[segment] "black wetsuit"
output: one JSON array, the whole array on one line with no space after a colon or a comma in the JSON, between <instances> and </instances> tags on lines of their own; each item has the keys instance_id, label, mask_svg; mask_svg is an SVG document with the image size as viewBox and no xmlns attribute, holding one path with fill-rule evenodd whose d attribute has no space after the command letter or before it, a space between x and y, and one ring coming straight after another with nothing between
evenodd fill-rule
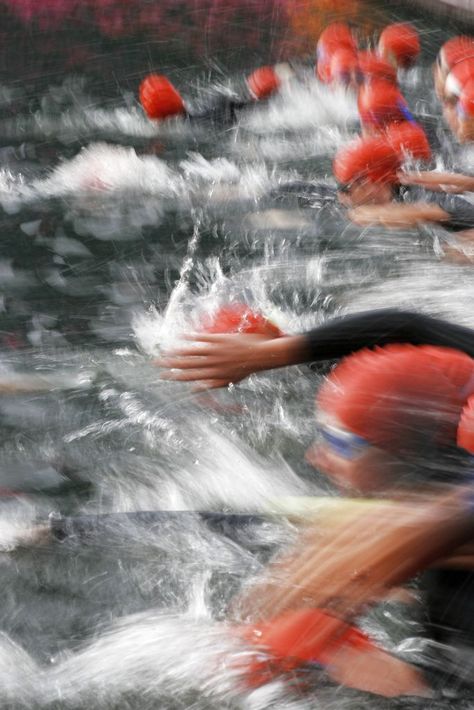
<instances>
[{"instance_id":1,"label":"black wetsuit","mask_svg":"<svg viewBox=\"0 0 474 710\"><path fill-rule=\"evenodd\" d=\"M382 309L335 318L305 334L308 341L308 359L316 361L338 359L361 349L397 343L405 343L415 345L429 345L454 348L474 357L474 330L469 328L451 323L447 321L418 313L393 309Z\"/></svg>"},{"instance_id":2,"label":"black wetsuit","mask_svg":"<svg viewBox=\"0 0 474 710\"><path fill-rule=\"evenodd\" d=\"M460 231L474 228L474 204L459 195L433 191L423 189L416 186L408 186L400 190L400 199L411 204L418 202L426 202L437 205L446 212L450 217L449 221L439 223L446 229L450 231Z\"/></svg>"},{"instance_id":3,"label":"black wetsuit","mask_svg":"<svg viewBox=\"0 0 474 710\"><path fill-rule=\"evenodd\" d=\"M427 190L420 186L402 186L396 193L396 202L401 202L409 204L420 202L435 204L448 213L450 217L449 221L440 222L441 226L450 231L459 231L474 228L474 204L459 195ZM337 188L324 183L314 182L296 181L291 183L283 184L271 193L275 198L280 199L290 196L295 196L300 207L307 207L320 208L337 202Z\"/></svg>"}]
</instances>

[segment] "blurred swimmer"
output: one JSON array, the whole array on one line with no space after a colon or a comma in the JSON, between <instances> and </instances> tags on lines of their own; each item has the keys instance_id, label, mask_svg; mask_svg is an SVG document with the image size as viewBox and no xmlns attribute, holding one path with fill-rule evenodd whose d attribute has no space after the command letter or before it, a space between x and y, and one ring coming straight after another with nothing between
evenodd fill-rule
<instances>
[{"instance_id":1,"label":"blurred swimmer","mask_svg":"<svg viewBox=\"0 0 474 710\"><path fill-rule=\"evenodd\" d=\"M361 81L360 68L357 53L352 49L345 47L341 47L335 51L332 55L329 66L329 81L334 84L338 84L348 88L357 89Z\"/></svg>"},{"instance_id":2,"label":"blurred swimmer","mask_svg":"<svg viewBox=\"0 0 474 710\"><path fill-rule=\"evenodd\" d=\"M309 362L337 359L367 347L380 347L394 343L423 344L457 349L474 358L474 331L442 320L411 312L383 309L334 319L304 334L271 338L247 334L221 334L199 333L189 335L190 344L166 353L156 361L157 365L167 370L161 374L164 379L195 382L201 388L219 387L238 382L255 372Z\"/></svg>"},{"instance_id":3,"label":"blurred swimmer","mask_svg":"<svg viewBox=\"0 0 474 710\"><path fill-rule=\"evenodd\" d=\"M421 315L388 310L338 318L304 335L265 340L244 336L196 336L196 344L167 355L158 364L178 369L166 375L170 379L202 381L212 387L214 382L238 381L252 372L311 360L328 359L355 352L333 370L317 398L318 445L311 450L310 458L346 492L385 495L393 488L400 502L375 504L351 520L343 519L339 533L326 546L319 531L309 530L302 540L302 546L271 569L277 584L265 582L244 601L246 608L269 619L265 637L271 649L285 648L291 658L290 638L296 650L304 640L306 648L321 649L348 632L346 623L361 607L385 594L392 587L439 558L456 553L457 546L470 540L473 532L470 509L466 510L462 494L455 493L446 499L422 492L439 481L471 484L470 456L474 451L474 331ZM467 556L455 572L438 562L437 578L430 585L428 604L432 634L439 638L444 627L444 641L454 642L461 634L465 645L474 643L474 628L470 629L472 591L468 583L474 558ZM360 652L349 646L330 665L341 683L383 694L426 694L427 686L413 668L404 668L393 658L394 671L402 677L396 693L390 681L391 657L365 658L365 675L352 670ZM332 627L306 618L306 635L301 639L301 619L280 615L301 606L306 605L328 609L334 615ZM459 606L453 608L444 586L460 578ZM408 489L410 501L404 503L400 485ZM376 670L381 662L388 669L381 679ZM383 346L371 352L361 348ZM422 342L436 347L419 347ZM420 490L415 500L415 483Z\"/></svg>"},{"instance_id":4,"label":"blurred swimmer","mask_svg":"<svg viewBox=\"0 0 474 710\"><path fill-rule=\"evenodd\" d=\"M413 26L407 23L394 23L384 28L380 36L378 44L378 51L381 57L392 64L396 68L408 69L415 63L420 52L420 46L419 35Z\"/></svg>"},{"instance_id":5,"label":"blurred swimmer","mask_svg":"<svg viewBox=\"0 0 474 710\"><path fill-rule=\"evenodd\" d=\"M358 111L364 135L369 135L381 132L390 125L408 121L415 122L415 118L411 112L405 99L396 84L390 81L379 77L365 83L360 89L358 97Z\"/></svg>"},{"instance_id":6,"label":"blurred swimmer","mask_svg":"<svg viewBox=\"0 0 474 710\"><path fill-rule=\"evenodd\" d=\"M357 53L357 43L350 27L346 24L337 22L329 25L324 29L319 38L316 51L317 57L317 62L316 73L318 77L322 82L327 83L331 81L331 62L335 53L342 49L349 51L354 55Z\"/></svg>"},{"instance_id":7,"label":"blurred swimmer","mask_svg":"<svg viewBox=\"0 0 474 710\"><path fill-rule=\"evenodd\" d=\"M410 178L401 173L403 154L399 151L402 147L410 153L410 146L417 155L428 154L429 146L424 142L421 129L402 129L398 128L391 134L389 129L384 137L376 137L357 139L340 149L336 154L333 165L334 175L339 184L339 200L351 209L348 214L350 219L363 226L379 223L389 227L406 227L428 222L439 223L448 230L458 233L461 241L474 239L474 206L462 197L433 190L423 190L410 182Z\"/></svg>"},{"instance_id":8,"label":"blurred swimmer","mask_svg":"<svg viewBox=\"0 0 474 710\"><path fill-rule=\"evenodd\" d=\"M442 101L445 96L445 85L447 77L456 64L465 59L474 57L474 41L471 37L463 36L456 36L444 43L437 56L436 62L433 68L435 89L438 96Z\"/></svg>"},{"instance_id":9,"label":"blurred swimmer","mask_svg":"<svg viewBox=\"0 0 474 710\"><path fill-rule=\"evenodd\" d=\"M140 102L147 116L152 120L163 120L173 117L179 117L197 123L207 123L224 126L235 123L238 119L239 112L253 105L260 100L266 99L279 90L283 82L289 79L291 72L288 66L281 64L274 67L267 66L261 67L248 76L246 81L249 97L239 98L223 95L215 96L208 106L201 110L194 111L187 108L186 103L174 86L165 76L153 74L148 75L142 82L139 89Z\"/></svg>"}]
</instances>

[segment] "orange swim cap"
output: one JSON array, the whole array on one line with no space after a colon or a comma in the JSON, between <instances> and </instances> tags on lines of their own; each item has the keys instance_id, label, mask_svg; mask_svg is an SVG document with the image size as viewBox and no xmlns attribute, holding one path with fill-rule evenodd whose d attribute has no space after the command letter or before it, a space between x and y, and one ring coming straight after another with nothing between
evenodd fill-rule
<instances>
[{"instance_id":1,"label":"orange swim cap","mask_svg":"<svg viewBox=\"0 0 474 710\"><path fill-rule=\"evenodd\" d=\"M396 124L392 124L386 129L385 134L390 145L399 153L407 153L417 160L429 161L433 155L425 132L419 124L407 121L404 122Z\"/></svg>"},{"instance_id":2,"label":"orange swim cap","mask_svg":"<svg viewBox=\"0 0 474 710\"><path fill-rule=\"evenodd\" d=\"M324 416L334 417L351 431L378 447L396 454L406 450L414 454L422 445L455 444L457 440L457 431L463 409L469 394L465 387L474 388L474 360L465 354L452 349L430 346L392 345L375 350L364 350L347 357L333 370L317 395L317 406Z\"/></svg>"},{"instance_id":3,"label":"orange swim cap","mask_svg":"<svg viewBox=\"0 0 474 710\"><path fill-rule=\"evenodd\" d=\"M248 88L252 95L257 99L262 99L266 98L275 92L280 88L281 82L273 66L264 66L259 68L258 68L249 75L246 80Z\"/></svg>"},{"instance_id":4,"label":"orange swim cap","mask_svg":"<svg viewBox=\"0 0 474 710\"><path fill-rule=\"evenodd\" d=\"M162 119L186 113L184 103L180 95L168 79L162 75L150 74L142 82L139 89L139 95L141 104L147 115L151 119Z\"/></svg>"},{"instance_id":5,"label":"orange swim cap","mask_svg":"<svg viewBox=\"0 0 474 710\"><path fill-rule=\"evenodd\" d=\"M381 79L397 85L397 75L396 70L393 65L383 59L373 51L360 51L358 55L360 71L365 81L376 79Z\"/></svg>"},{"instance_id":6,"label":"orange swim cap","mask_svg":"<svg viewBox=\"0 0 474 710\"><path fill-rule=\"evenodd\" d=\"M420 52L420 43L418 33L413 26L407 23L394 23L386 27L382 32L379 39L378 47L379 53L397 66L404 68L408 68L414 64Z\"/></svg>"},{"instance_id":7,"label":"orange swim cap","mask_svg":"<svg viewBox=\"0 0 474 710\"><path fill-rule=\"evenodd\" d=\"M202 319L200 329L206 333L225 334L239 333L264 335L270 338L279 337L283 335L282 331L275 325L261 314L254 311L244 304L237 303L224 306L220 308L211 316L207 316Z\"/></svg>"},{"instance_id":8,"label":"orange swim cap","mask_svg":"<svg viewBox=\"0 0 474 710\"><path fill-rule=\"evenodd\" d=\"M439 51L437 61L442 71L446 74L459 62L467 58L474 57L474 41L471 37L463 36L456 36L445 42Z\"/></svg>"},{"instance_id":9,"label":"orange swim cap","mask_svg":"<svg viewBox=\"0 0 474 710\"><path fill-rule=\"evenodd\" d=\"M409 110L408 105L405 99L398 88L392 83L381 80L375 80L362 86L359 92L358 101L358 108L361 121L365 125L380 129L391 123L402 122L409 120L414 120Z\"/></svg>"},{"instance_id":10,"label":"orange swim cap","mask_svg":"<svg viewBox=\"0 0 474 710\"><path fill-rule=\"evenodd\" d=\"M397 174L401 164L401 157L384 138L377 136L366 138L358 138L340 149L336 154L333 164L333 173L338 182L344 185L348 185L357 180L394 184L398 182Z\"/></svg>"}]
</instances>

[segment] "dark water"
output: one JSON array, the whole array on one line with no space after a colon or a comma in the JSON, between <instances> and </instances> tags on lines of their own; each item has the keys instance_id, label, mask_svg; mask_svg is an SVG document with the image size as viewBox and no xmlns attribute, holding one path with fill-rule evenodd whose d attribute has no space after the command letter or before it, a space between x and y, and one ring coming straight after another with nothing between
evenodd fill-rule
<instances>
[{"instance_id":1,"label":"dark water","mask_svg":"<svg viewBox=\"0 0 474 710\"><path fill-rule=\"evenodd\" d=\"M423 35L422 64L403 79L409 103L437 123L440 114L430 84L430 64L438 46L455 28L395 5L340 2L338 16L333 3L266 0L259 2L65 2L10 2L1 4L0 189L2 248L0 259L0 383L13 383L28 391L1 394L0 485L6 494L0 503L0 538L3 593L0 611L0 691L2 707L175 708L371 708L412 706L409 701L387 702L315 683L315 693L295 696L280 683L244 694L226 660L242 651L220 622L234 590L294 531L283 519L249 531L250 548L210 530L198 517L153 528L122 516L90 539L17 546L18 539L32 523L43 523L50 512L91 514L155 509L265 512L279 496L325 492L325 482L304 463L304 451L311 440L313 399L319 377L303 368L262 375L229 392L217 393L210 404L192 395L188 387L162 383L149 358L218 304L239 297L269 313L287 332L298 332L336 313L384 305L416 307L472 324L472 275L468 268L440 262L436 232L426 229L402 234L356 229L336 209L299 208L293 196L276 203L271 190L289 178L329 177L331 156L354 130L355 98L317 86L310 63L319 31L330 20L348 16L370 42L378 28L398 16L414 20ZM214 91L242 91L244 75L264 61L295 60L301 78L279 96L248 114L235 129L191 128L175 123L154 127L144 117L136 99L138 83L152 69L168 74L190 101L198 102ZM416 621L401 617L399 609L383 609L372 623L389 647L420 632ZM473 156L452 152L469 167Z\"/></svg>"}]
</instances>

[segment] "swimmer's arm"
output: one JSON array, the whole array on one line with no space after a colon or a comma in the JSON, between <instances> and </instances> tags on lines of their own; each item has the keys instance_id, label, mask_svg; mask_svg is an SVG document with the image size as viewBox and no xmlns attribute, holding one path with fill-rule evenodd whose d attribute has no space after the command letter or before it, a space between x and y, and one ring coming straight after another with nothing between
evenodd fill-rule
<instances>
[{"instance_id":1,"label":"swimmer's arm","mask_svg":"<svg viewBox=\"0 0 474 710\"><path fill-rule=\"evenodd\" d=\"M388 590L403 583L438 560L451 555L456 548L473 539L474 520L469 502L472 498L472 489L460 489L415 505L408 503L390 507L383 502L342 525L339 531L334 530L331 539L325 545L310 525L292 550L272 563L262 581L240 598L238 608L245 616L266 618L308 605L331 610L343 620L350 621L366 606L387 595Z\"/></svg>"},{"instance_id":2,"label":"swimmer's arm","mask_svg":"<svg viewBox=\"0 0 474 710\"><path fill-rule=\"evenodd\" d=\"M349 218L358 225L367 226L374 224L380 224L387 227L399 228L413 226L422 223L433 222L438 223L449 222L450 218L450 214L437 205L423 202L412 204L391 203L384 205L364 205L351 209L348 214Z\"/></svg>"},{"instance_id":3,"label":"swimmer's arm","mask_svg":"<svg viewBox=\"0 0 474 710\"><path fill-rule=\"evenodd\" d=\"M400 173L399 177L401 184L415 184L433 190L438 190L444 192L449 192L460 193L464 191L474 191L474 177L466 175L448 172L425 171L419 172L408 172Z\"/></svg>"},{"instance_id":4,"label":"swimmer's arm","mask_svg":"<svg viewBox=\"0 0 474 710\"><path fill-rule=\"evenodd\" d=\"M197 334L189 337L189 345L169 351L156 360L155 364L167 371L161 374L164 379L199 383L197 389L215 388L238 382L256 372L309 362L338 359L361 349L394 343L423 344L455 348L474 357L474 330L417 313L392 309L383 309L336 318L304 334L270 339L261 336L240 334Z\"/></svg>"}]
</instances>

